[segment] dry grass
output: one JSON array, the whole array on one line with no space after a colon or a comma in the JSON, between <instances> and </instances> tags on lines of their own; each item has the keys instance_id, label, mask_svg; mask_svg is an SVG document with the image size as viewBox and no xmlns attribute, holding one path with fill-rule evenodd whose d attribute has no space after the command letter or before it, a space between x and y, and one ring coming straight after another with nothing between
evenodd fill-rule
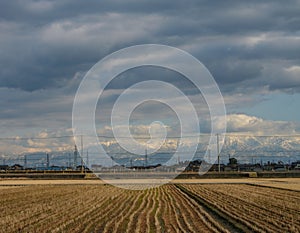
<instances>
[{"instance_id":1,"label":"dry grass","mask_svg":"<svg viewBox=\"0 0 300 233\"><path fill-rule=\"evenodd\" d=\"M144 232L177 232L181 230L187 232L228 232L221 221L204 207L173 184L142 190L127 190L104 184L98 180L85 181L77 180L68 181L46 180L1 180L0 185L0 232ZM186 179L179 181L180 185L232 218L236 219L244 225L250 228L252 232L300 232L300 192L243 184L239 184L239 180L225 180L231 184L220 184L222 180L210 180L210 184L189 184ZM293 187L297 186L299 179L275 179L269 180L246 179L247 182L262 185L289 185ZM144 184L125 184L138 188ZM208 180L198 180L198 182L208 182ZM24 186L6 186L8 185L26 185Z\"/></svg>"},{"instance_id":2,"label":"dry grass","mask_svg":"<svg viewBox=\"0 0 300 233\"><path fill-rule=\"evenodd\" d=\"M224 213L240 222L249 228L254 232L300 232L300 192L276 189L268 187L262 187L249 185L233 184L196 185L190 184L186 184L182 186L206 201Z\"/></svg>"},{"instance_id":3,"label":"dry grass","mask_svg":"<svg viewBox=\"0 0 300 233\"><path fill-rule=\"evenodd\" d=\"M107 185L37 185L35 186L26 186L18 188L8 188L1 190L0 205L0 232L113 232L175 232L180 229L185 229L189 232L216 232L220 225L213 219L207 220L205 211L199 206L195 205L189 198L172 185L168 185L156 188L140 191L126 190Z\"/></svg>"},{"instance_id":4,"label":"dry grass","mask_svg":"<svg viewBox=\"0 0 300 233\"><path fill-rule=\"evenodd\" d=\"M176 179L171 181L171 183L178 184L183 184L187 183L196 184L230 184L234 183L239 184L253 184L280 188L300 191L300 178L271 178L267 179L263 178L245 178L241 179ZM0 179L0 189L8 185L8 186L17 185L15 186L24 185L41 185L72 184L76 185L83 184L94 184L92 185L104 184L105 182L99 179L91 180L42 180L20 179ZM147 179L127 179L122 180L121 179L117 180L112 180L109 182L122 185L128 185L129 188L134 188L140 185L146 184L150 185L163 183L166 181L157 179L153 180Z\"/></svg>"},{"instance_id":5,"label":"dry grass","mask_svg":"<svg viewBox=\"0 0 300 233\"><path fill-rule=\"evenodd\" d=\"M270 179L262 180L258 183L256 183L256 184L264 186L277 188L284 189L299 191L300 191L300 178L281 178L276 179Z\"/></svg>"}]
</instances>

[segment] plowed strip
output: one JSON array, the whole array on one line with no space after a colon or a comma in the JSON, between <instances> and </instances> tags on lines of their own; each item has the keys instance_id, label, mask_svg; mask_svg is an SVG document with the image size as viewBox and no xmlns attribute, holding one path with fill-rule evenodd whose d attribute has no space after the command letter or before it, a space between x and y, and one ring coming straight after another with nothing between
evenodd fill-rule
<instances>
[{"instance_id":1,"label":"plowed strip","mask_svg":"<svg viewBox=\"0 0 300 233\"><path fill-rule=\"evenodd\" d=\"M242 185L183 185L183 187L209 204L213 208L220 211L235 221L243 225L254 232L298 232L300 223L298 214L294 207L290 207L290 203L281 204L282 202L291 201L294 206L300 204L293 202L293 195L300 195L296 192L286 191L279 190L279 196L277 202L276 199L277 192L275 188L272 192L268 192L268 196L265 195L260 188L252 186ZM285 200L284 191L287 195Z\"/></svg>"}]
</instances>

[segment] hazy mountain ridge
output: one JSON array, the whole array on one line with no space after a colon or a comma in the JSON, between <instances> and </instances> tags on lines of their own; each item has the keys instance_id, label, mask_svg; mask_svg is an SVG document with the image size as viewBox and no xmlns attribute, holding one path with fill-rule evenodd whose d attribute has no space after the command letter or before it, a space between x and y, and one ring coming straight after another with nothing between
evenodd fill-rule
<instances>
[{"instance_id":1,"label":"hazy mountain ridge","mask_svg":"<svg viewBox=\"0 0 300 233\"><path fill-rule=\"evenodd\" d=\"M244 150L251 151L262 151L260 152L267 151L295 151L299 150L300 152L300 137L284 137L272 136L268 137L262 136L245 136L241 137L237 136L228 136L225 138L225 142L223 148L225 150L236 150L240 151Z\"/></svg>"}]
</instances>

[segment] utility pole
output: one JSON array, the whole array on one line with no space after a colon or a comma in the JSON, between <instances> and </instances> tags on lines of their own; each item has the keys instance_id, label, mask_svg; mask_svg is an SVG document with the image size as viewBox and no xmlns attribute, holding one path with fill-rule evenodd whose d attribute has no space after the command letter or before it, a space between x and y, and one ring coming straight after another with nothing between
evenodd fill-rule
<instances>
[{"instance_id":1,"label":"utility pole","mask_svg":"<svg viewBox=\"0 0 300 233\"><path fill-rule=\"evenodd\" d=\"M68 154L68 159L69 163L68 166L71 167L71 153Z\"/></svg>"},{"instance_id":2,"label":"utility pole","mask_svg":"<svg viewBox=\"0 0 300 233\"><path fill-rule=\"evenodd\" d=\"M145 149L145 167L149 166L148 165L147 158L147 149Z\"/></svg>"},{"instance_id":3,"label":"utility pole","mask_svg":"<svg viewBox=\"0 0 300 233\"><path fill-rule=\"evenodd\" d=\"M50 165L50 160L48 152L46 155L47 157L47 169L49 169Z\"/></svg>"},{"instance_id":4,"label":"utility pole","mask_svg":"<svg viewBox=\"0 0 300 233\"><path fill-rule=\"evenodd\" d=\"M89 167L89 158L88 149L87 151L87 157L86 166Z\"/></svg>"},{"instance_id":5,"label":"utility pole","mask_svg":"<svg viewBox=\"0 0 300 233\"><path fill-rule=\"evenodd\" d=\"M83 157L83 135L80 136L81 140L81 157Z\"/></svg>"},{"instance_id":6,"label":"utility pole","mask_svg":"<svg viewBox=\"0 0 300 233\"><path fill-rule=\"evenodd\" d=\"M220 158L219 143L219 134L215 135L217 136L217 149L218 163L218 171L220 174L221 169L220 162Z\"/></svg>"},{"instance_id":7,"label":"utility pole","mask_svg":"<svg viewBox=\"0 0 300 233\"><path fill-rule=\"evenodd\" d=\"M81 156L81 172L82 174L84 170L83 165L84 167L83 159Z\"/></svg>"},{"instance_id":8,"label":"utility pole","mask_svg":"<svg viewBox=\"0 0 300 233\"><path fill-rule=\"evenodd\" d=\"M26 170L27 166L27 157L28 156L24 155L24 167Z\"/></svg>"},{"instance_id":9,"label":"utility pole","mask_svg":"<svg viewBox=\"0 0 300 233\"><path fill-rule=\"evenodd\" d=\"M75 144L74 157L74 164L73 169L76 170L77 164L78 150L76 145Z\"/></svg>"},{"instance_id":10,"label":"utility pole","mask_svg":"<svg viewBox=\"0 0 300 233\"><path fill-rule=\"evenodd\" d=\"M83 173L83 135L81 135L81 173Z\"/></svg>"},{"instance_id":11,"label":"utility pole","mask_svg":"<svg viewBox=\"0 0 300 233\"><path fill-rule=\"evenodd\" d=\"M131 157L130 159L130 166L132 169L133 166L133 162Z\"/></svg>"}]
</instances>

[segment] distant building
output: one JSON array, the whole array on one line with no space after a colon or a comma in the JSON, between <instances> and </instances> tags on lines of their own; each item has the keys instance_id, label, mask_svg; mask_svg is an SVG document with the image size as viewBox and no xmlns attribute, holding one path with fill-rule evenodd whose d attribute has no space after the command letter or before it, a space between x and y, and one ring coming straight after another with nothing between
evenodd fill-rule
<instances>
[{"instance_id":1,"label":"distant building","mask_svg":"<svg viewBox=\"0 0 300 233\"><path fill-rule=\"evenodd\" d=\"M9 166L7 165L0 165L0 171L5 171L9 170Z\"/></svg>"},{"instance_id":2,"label":"distant building","mask_svg":"<svg viewBox=\"0 0 300 233\"><path fill-rule=\"evenodd\" d=\"M299 160L295 162L292 162L291 165L291 169L294 170L300 170L300 160Z\"/></svg>"},{"instance_id":3,"label":"distant building","mask_svg":"<svg viewBox=\"0 0 300 233\"><path fill-rule=\"evenodd\" d=\"M91 168L93 171L101 171L103 167L101 166L103 165L93 164L92 163Z\"/></svg>"},{"instance_id":4,"label":"distant building","mask_svg":"<svg viewBox=\"0 0 300 233\"><path fill-rule=\"evenodd\" d=\"M24 167L19 164L15 164L9 168L12 170L23 170Z\"/></svg>"}]
</instances>

